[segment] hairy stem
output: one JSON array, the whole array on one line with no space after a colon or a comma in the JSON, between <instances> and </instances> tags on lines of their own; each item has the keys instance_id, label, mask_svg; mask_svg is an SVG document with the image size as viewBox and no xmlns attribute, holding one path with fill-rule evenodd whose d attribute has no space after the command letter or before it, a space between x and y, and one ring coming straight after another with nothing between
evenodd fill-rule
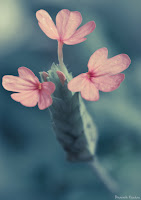
<instances>
[{"instance_id":1,"label":"hairy stem","mask_svg":"<svg viewBox=\"0 0 141 200\"><path fill-rule=\"evenodd\" d=\"M67 70L63 62L62 51L62 44L58 44L58 48L59 50L58 55L60 55L59 59L61 63L58 65L53 64L51 68L47 73L48 76L43 72L40 73L41 79L43 81L52 81L56 86L56 90L52 95L53 103L49 110L50 110L53 128L56 135L57 140L59 141L67 155L67 159L72 162L87 162L97 174L101 180L112 193L117 193L117 188L116 184L109 175L104 168L102 168L97 159L95 154L97 141L98 137L97 130L96 126L88 112L84 103L79 93L73 93L69 91L67 86L68 82L72 79L72 75ZM62 69L65 75L66 80L63 86L56 72Z\"/></svg>"},{"instance_id":2,"label":"hairy stem","mask_svg":"<svg viewBox=\"0 0 141 200\"><path fill-rule=\"evenodd\" d=\"M114 194L117 194L119 189L118 188L117 184L107 172L100 164L97 158L95 156L94 160L89 162L89 164L94 171L103 183L104 183L108 190Z\"/></svg>"},{"instance_id":3,"label":"hairy stem","mask_svg":"<svg viewBox=\"0 0 141 200\"><path fill-rule=\"evenodd\" d=\"M64 65L65 67L63 60L63 42L62 41L58 41L58 58L60 67L62 72L64 72Z\"/></svg>"}]
</instances>

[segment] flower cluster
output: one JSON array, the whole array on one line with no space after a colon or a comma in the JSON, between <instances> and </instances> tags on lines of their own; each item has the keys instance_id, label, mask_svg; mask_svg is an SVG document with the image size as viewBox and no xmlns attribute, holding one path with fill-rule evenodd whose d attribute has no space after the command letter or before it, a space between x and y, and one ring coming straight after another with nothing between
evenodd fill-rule
<instances>
[{"instance_id":1,"label":"flower cluster","mask_svg":"<svg viewBox=\"0 0 141 200\"><path fill-rule=\"evenodd\" d=\"M50 38L53 39L57 40L68 45L72 45L80 43L86 40L85 36L91 33L95 28L95 26L96 26L94 21L91 21L86 24L77 30L82 21L82 17L80 13L81 12L76 11L72 12L68 11L70 10L64 9L57 14L56 19L56 27L50 16L46 11L42 10L37 11L36 16L38 20L38 23L43 32Z\"/></svg>"},{"instance_id":2,"label":"flower cluster","mask_svg":"<svg viewBox=\"0 0 141 200\"><path fill-rule=\"evenodd\" d=\"M86 73L81 74L76 77L69 82L68 85L69 90L73 91L74 92L81 92L81 96L85 99L89 101L97 101L99 98L99 90L105 92L110 92L116 89L120 86L120 84L124 79L125 75L121 73L119 73L123 71L129 66L130 62L130 58L125 54L121 54L109 59L107 58L108 54L108 50L106 48L102 48L93 53L89 60L88 65L88 70L90 70Z\"/></svg>"},{"instance_id":3,"label":"flower cluster","mask_svg":"<svg viewBox=\"0 0 141 200\"><path fill-rule=\"evenodd\" d=\"M51 95L54 91L55 89L55 84L51 82L46 82L40 83L38 79L31 70L25 67L21 67L18 69L19 77L16 77L11 75L7 75L3 77L3 83L2 83L4 88L9 91L18 92L12 94L11 97L14 100L21 103L23 105L29 107L34 107L38 102L38 108L42 110L48 107L52 104L52 100Z\"/></svg>"},{"instance_id":4,"label":"flower cluster","mask_svg":"<svg viewBox=\"0 0 141 200\"><path fill-rule=\"evenodd\" d=\"M89 60L88 65L88 72L79 75L71 80L68 84L68 89L73 92L81 92L81 96L85 99L89 101L97 101L99 98L99 90L105 92L109 92L114 90L118 88L120 84L124 79L124 74L120 73L129 67L131 61L128 55L122 54L116 56L108 59L108 52L107 48L101 48L92 54ZM90 21L78 29L82 21L82 17L80 12L76 11L72 12L66 9L63 9L57 14L56 19L56 26L49 14L45 10L41 10L37 11L36 16L40 27L45 34L50 38L58 41L58 54L59 64L61 68L61 71L57 71L57 74L63 86L66 78L65 73L63 59L63 44L72 45L80 43L86 40L85 36L89 34L94 30L96 26L94 21ZM46 72L42 75L45 76L45 82L41 83L39 81L32 71L25 67L21 67L18 69L19 77L16 77L11 75L7 75L3 77L2 85L6 90L16 92L11 95L11 98L25 106L30 107L34 107L38 104L39 109L43 110L48 107L52 104L52 99L51 95L55 90L55 85L53 82L47 81L46 77L49 75Z\"/></svg>"}]
</instances>

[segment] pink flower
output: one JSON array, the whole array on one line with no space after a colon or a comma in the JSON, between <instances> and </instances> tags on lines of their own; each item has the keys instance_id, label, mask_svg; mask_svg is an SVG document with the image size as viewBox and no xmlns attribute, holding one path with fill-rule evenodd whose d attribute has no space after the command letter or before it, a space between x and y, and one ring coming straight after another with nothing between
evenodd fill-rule
<instances>
[{"instance_id":1,"label":"pink flower","mask_svg":"<svg viewBox=\"0 0 141 200\"><path fill-rule=\"evenodd\" d=\"M25 67L22 67L18 68L19 77L14 76L10 75L5 75L3 78L2 84L5 89L9 91L17 92L19 93L15 93L11 94L11 98L16 101L21 103L23 105L29 107L34 107L38 102L38 106L40 110L42 110L48 107L52 104L52 100L51 95L54 91L55 89L55 84L51 82L46 82L40 83L38 79L33 72L29 69Z\"/></svg>"},{"instance_id":2,"label":"pink flower","mask_svg":"<svg viewBox=\"0 0 141 200\"><path fill-rule=\"evenodd\" d=\"M71 80L68 84L68 89L73 92L81 92L81 96L85 99L89 101L95 101L99 100L99 90L104 92L108 92L112 91L116 89L120 86L120 84L124 79L124 74L119 73L121 72L128 68L129 64L130 65L131 61L128 55L124 54L120 54L109 59L107 58L108 54L108 52L107 48L102 48L93 53L89 60L88 65L89 72L81 74Z\"/></svg>"},{"instance_id":3,"label":"pink flower","mask_svg":"<svg viewBox=\"0 0 141 200\"><path fill-rule=\"evenodd\" d=\"M82 21L82 17L80 13L81 12L76 11L72 12L66 9L63 9L57 14L56 19L56 27L52 19L48 13L44 10L40 10L36 12L36 16L38 20L39 25L42 30L49 38L57 40L69 45L73 45L84 41L88 38L84 38L84 37L92 32L95 28L95 26L96 26L94 21L91 21L87 23L77 30Z\"/></svg>"},{"instance_id":4,"label":"pink flower","mask_svg":"<svg viewBox=\"0 0 141 200\"><path fill-rule=\"evenodd\" d=\"M56 71L57 74L60 80L60 82L62 83L63 87L66 79L66 78L64 73L60 71Z\"/></svg>"},{"instance_id":5,"label":"pink flower","mask_svg":"<svg viewBox=\"0 0 141 200\"><path fill-rule=\"evenodd\" d=\"M49 76L47 72L43 71L42 73L42 77L44 82L47 82L47 77Z\"/></svg>"}]
</instances>

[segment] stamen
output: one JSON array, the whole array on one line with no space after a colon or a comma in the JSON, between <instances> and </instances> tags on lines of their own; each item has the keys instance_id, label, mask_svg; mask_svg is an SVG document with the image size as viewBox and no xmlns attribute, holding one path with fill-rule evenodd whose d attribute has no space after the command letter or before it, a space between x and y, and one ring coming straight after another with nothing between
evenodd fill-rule
<instances>
[{"instance_id":1,"label":"stamen","mask_svg":"<svg viewBox=\"0 0 141 200\"><path fill-rule=\"evenodd\" d=\"M40 91L42 88L42 86L40 82L38 88Z\"/></svg>"},{"instance_id":2,"label":"stamen","mask_svg":"<svg viewBox=\"0 0 141 200\"><path fill-rule=\"evenodd\" d=\"M93 71L89 71L88 73L87 71L87 75L90 80L92 77L96 77L95 76Z\"/></svg>"}]
</instances>

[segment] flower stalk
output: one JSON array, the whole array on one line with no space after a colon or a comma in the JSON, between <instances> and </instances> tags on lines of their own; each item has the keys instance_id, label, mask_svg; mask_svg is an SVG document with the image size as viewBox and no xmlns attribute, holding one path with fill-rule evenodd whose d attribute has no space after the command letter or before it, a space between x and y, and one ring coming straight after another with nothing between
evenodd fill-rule
<instances>
[{"instance_id":1,"label":"flower stalk","mask_svg":"<svg viewBox=\"0 0 141 200\"><path fill-rule=\"evenodd\" d=\"M104 182L104 184L110 192L114 194L118 194L119 193L119 189L117 184L108 173L101 165L98 160L96 156L93 161L89 162L90 167L91 167L95 174L97 174L98 178L100 179L103 184Z\"/></svg>"},{"instance_id":2,"label":"flower stalk","mask_svg":"<svg viewBox=\"0 0 141 200\"><path fill-rule=\"evenodd\" d=\"M63 59L63 42L59 41L58 42L58 58L59 64L61 68L61 71L63 71L64 64Z\"/></svg>"},{"instance_id":3,"label":"flower stalk","mask_svg":"<svg viewBox=\"0 0 141 200\"><path fill-rule=\"evenodd\" d=\"M60 66L56 66L54 63L51 68L52 69L48 71L49 77L47 77L47 80L52 82L57 86L55 91L53 95L52 96L53 100L53 104L50 108L50 112L52 120L53 127L55 131L56 135L57 138L63 147L67 154L67 159L74 162L84 161L88 161L92 160L95 153L97 138L97 134L96 127L87 111L85 106L79 93L73 93L67 89L67 83L72 79L72 75L68 73L68 72L65 66L64 66L66 73L65 72L66 80L63 86L56 72L60 70ZM42 76L41 72L40 75Z\"/></svg>"},{"instance_id":4,"label":"flower stalk","mask_svg":"<svg viewBox=\"0 0 141 200\"><path fill-rule=\"evenodd\" d=\"M46 77L46 81L51 81L57 86L55 92L52 94L53 102L52 106L49 108L52 121L53 128L57 139L62 146L65 151L67 156L67 160L74 162L87 162L97 174L99 178L106 186L109 191L113 193L116 192L117 194L117 188L116 184L109 175L106 170L101 167L96 157L96 148L98 136L96 127L84 104L84 103L79 93L74 93L68 90L67 85L70 80L72 80L72 76L70 73L69 74L64 64L65 71L66 81L62 84L57 74L61 67L58 65L53 64L51 68L48 72L48 77ZM41 79L43 74L40 72Z\"/></svg>"}]
</instances>

